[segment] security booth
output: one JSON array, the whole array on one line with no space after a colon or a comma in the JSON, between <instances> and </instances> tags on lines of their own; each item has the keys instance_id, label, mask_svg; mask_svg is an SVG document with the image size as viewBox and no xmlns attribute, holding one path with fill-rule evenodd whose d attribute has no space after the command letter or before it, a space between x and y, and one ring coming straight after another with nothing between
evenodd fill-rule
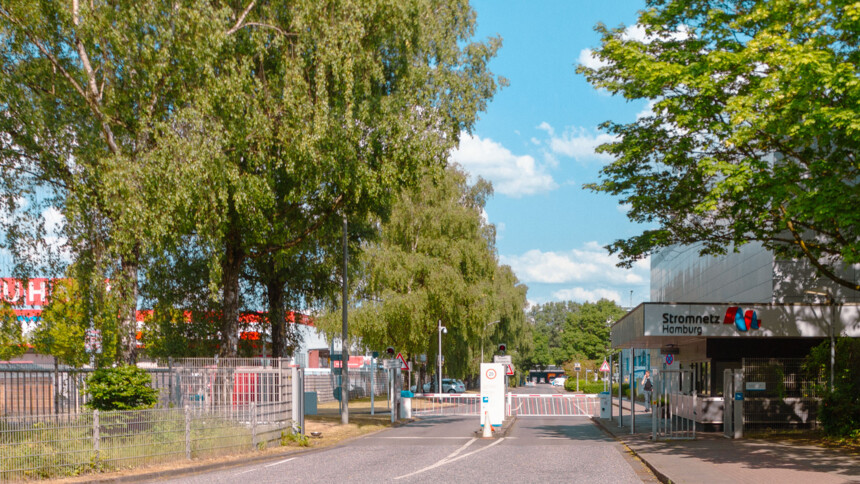
<instances>
[{"instance_id":1,"label":"security booth","mask_svg":"<svg viewBox=\"0 0 860 484\"><path fill-rule=\"evenodd\" d=\"M682 423L684 429L714 430L723 429L727 412L731 412L733 428L729 429L732 436L739 436L738 426L779 426L802 427L815 425L819 399L814 390L826 382L810 381L802 369L802 361L812 348L834 336L860 337L860 312L857 304L751 303L641 303L611 327L611 346L622 351L619 372L622 380L634 384L633 395L640 394L639 383L645 371L649 370L656 386L652 395L654 425L666 424L674 430ZM671 423L664 422L671 415Z\"/></svg>"},{"instance_id":2,"label":"security booth","mask_svg":"<svg viewBox=\"0 0 860 484\"><path fill-rule=\"evenodd\" d=\"M554 378L567 376L565 370L563 368L556 366L549 366L545 368L534 368L529 371L529 381L536 383L551 383Z\"/></svg>"}]
</instances>

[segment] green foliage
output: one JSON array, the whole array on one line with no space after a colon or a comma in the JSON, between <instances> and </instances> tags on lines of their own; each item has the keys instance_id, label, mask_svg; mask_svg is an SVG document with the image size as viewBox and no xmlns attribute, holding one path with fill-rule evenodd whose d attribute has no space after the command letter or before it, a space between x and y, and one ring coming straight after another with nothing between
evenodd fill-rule
<instances>
[{"instance_id":1,"label":"green foliage","mask_svg":"<svg viewBox=\"0 0 860 484\"><path fill-rule=\"evenodd\" d=\"M296 431L286 430L288 431L282 431L281 434L280 445L283 446L295 445L301 447L309 447L311 444L310 439L307 435L303 434L300 430Z\"/></svg>"},{"instance_id":2,"label":"green foliage","mask_svg":"<svg viewBox=\"0 0 860 484\"><path fill-rule=\"evenodd\" d=\"M43 309L41 319L34 331L33 343L39 353L55 356L59 362L79 369L90 361L85 349L85 335L90 323L86 300L80 290L77 279L70 279L55 280L49 304ZM92 316L93 327L101 331L102 352L96 355L97 367L113 362L117 353L117 310L110 297L103 299L104 305Z\"/></svg>"},{"instance_id":3,"label":"green foliage","mask_svg":"<svg viewBox=\"0 0 860 484\"><path fill-rule=\"evenodd\" d=\"M350 330L369 348L380 350L392 345L407 358L425 353L431 366L438 352L437 321L441 320L448 333L442 336L446 376L463 378L477 371L483 343L489 356L494 353L490 346L504 341L515 362L529 346L524 323L525 287L520 285L510 268L497 264L494 248L494 227L484 223L480 214L491 188L481 180L474 187L467 184L465 174L451 166L437 177L427 174L419 187L403 194L393 209L390 218L380 226L380 242L367 245L361 264L363 269L356 284L360 289L361 304L350 312ZM330 333L340 334L340 312L332 312L320 319L320 325ZM487 325L498 319L499 324Z\"/></svg>"},{"instance_id":4,"label":"green foliage","mask_svg":"<svg viewBox=\"0 0 860 484\"><path fill-rule=\"evenodd\" d=\"M21 355L25 353L27 348L26 344L26 340L23 334L21 324L17 319L15 312L11 305L5 301L0 301L0 360L8 360Z\"/></svg>"},{"instance_id":5,"label":"green foliage","mask_svg":"<svg viewBox=\"0 0 860 484\"><path fill-rule=\"evenodd\" d=\"M578 311L570 313L566 317L564 325L564 331L561 339L562 343L563 355L567 361L576 358L598 361L597 366L610 354L610 325L625 314L625 310L612 301L602 299L594 303L586 302L580 306Z\"/></svg>"},{"instance_id":6,"label":"green foliage","mask_svg":"<svg viewBox=\"0 0 860 484\"><path fill-rule=\"evenodd\" d=\"M569 353L563 349L562 335L564 330L565 322L569 314L579 311L581 304L571 301L565 302L550 302L533 306L529 311L528 316L532 324L532 332L534 339L534 350L528 367L534 366L542 368L553 365L559 365L567 359Z\"/></svg>"},{"instance_id":7,"label":"green foliage","mask_svg":"<svg viewBox=\"0 0 860 484\"><path fill-rule=\"evenodd\" d=\"M624 28L596 27L603 39L595 54L604 64L596 68L578 67L592 85L631 100L650 100L650 112L631 123L606 122L601 126L617 139L598 148L615 159L602 170L602 181L587 188L621 197L619 202L630 204L629 219L652 226L639 235L613 242L608 249L619 254L626 267L656 250L671 245L701 243L701 253L718 255L755 240L782 257L807 260L826 276L847 288L860 289L856 280L838 275L835 266L860 262L860 212L845 208L859 206L857 142L860 131L860 87L856 47L860 42L857 8L852 2L797 2L793 0L719 1L654 0L636 19L647 38L627 35Z\"/></svg>"},{"instance_id":8,"label":"green foliage","mask_svg":"<svg viewBox=\"0 0 860 484\"><path fill-rule=\"evenodd\" d=\"M151 315L145 318L142 333L142 340L145 346L144 353L151 358L184 357L210 357L218 352L218 340L213 333L212 329L217 327L218 322L213 311L184 311L168 307L160 307L155 309Z\"/></svg>"},{"instance_id":9,"label":"green foliage","mask_svg":"<svg viewBox=\"0 0 860 484\"><path fill-rule=\"evenodd\" d=\"M860 438L860 401L857 397L860 393L860 342L857 338L843 337L836 340L835 391L829 391L829 383L826 390L822 388L817 390L824 395L819 412L819 416L824 432L830 436L840 438ZM826 341L813 348L803 364L809 378L829 382L830 372L830 342Z\"/></svg>"},{"instance_id":10,"label":"green foliage","mask_svg":"<svg viewBox=\"0 0 860 484\"><path fill-rule=\"evenodd\" d=\"M532 307L528 314L533 322L534 348L530 365L543 368L552 365L560 366L565 362L576 360L599 360L598 366L609 353L609 325L607 321L615 321L626 312L613 301L602 299L594 303L552 302Z\"/></svg>"},{"instance_id":11,"label":"green foliage","mask_svg":"<svg viewBox=\"0 0 860 484\"><path fill-rule=\"evenodd\" d=\"M97 370L88 377L85 391L89 398L87 405L91 408L99 410L130 410L152 408L157 402L159 392L151 387L151 379L146 371L135 366L126 365L112 368L101 368Z\"/></svg>"}]
</instances>

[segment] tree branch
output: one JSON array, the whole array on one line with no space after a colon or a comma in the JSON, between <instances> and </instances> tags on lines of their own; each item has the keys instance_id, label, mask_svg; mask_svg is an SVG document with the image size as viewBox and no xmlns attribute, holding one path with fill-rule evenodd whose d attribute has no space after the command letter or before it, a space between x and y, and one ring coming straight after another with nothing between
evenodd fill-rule
<instances>
[{"instance_id":1,"label":"tree branch","mask_svg":"<svg viewBox=\"0 0 860 484\"><path fill-rule=\"evenodd\" d=\"M101 123L103 133L111 152L115 154L119 152L119 149L115 142L113 133L104 115L98 106L98 103L101 97L94 73L88 55L84 46L77 34L77 27L79 27L79 20L78 13L79 7L78 0L72 0L72 17L75 30L74 36L75 44L87 77L87 82L89 89L91 98L86 95L88 102L94 110Z\"/></svg>"},{"instance_id":2,"label":"tree branch","mask_svg":"<svg viewBox=\"0 0 860 484\"><path fill-rule=\"evenodd\" d=\"M242 23L250 11L254 6L257 0L252 0L241 14L236 23L233 27L226 32L226 35L231 35L237 31L242 27Z\"/></svg>"},{"instance_id":3,"label":"tree branch","mask_svg":"<svg viewBox=\"0 0 860 484\"><path fill-rule=\"evenodd\" d=\"M249 257L256 258L266 254L270 254L282 249L289 249L298 245L304 241L307 237L321 227L323 223L343 205L343 195L339 195L331 206L319 218L316 222L307 228L297 237L280 245L269 247Z\"/></svg>"},{"instance_id":4,"label":"tree branch","mask_svg":"<svg viewBox=\"0 0 860 484\"><path fill-rule=\"evenodd\" d=\"M856 291L860 290L860 284L842 278L838 276L832 271L824 265L820 263L816 257L811 253L807 245L795 228L793 223L790 219L786 218L787 227L794 237L795 243L799 246L806 257L813 265L817 269L827 277L840 285ZM780 207L781 212L785 215L785 209Z\"/></svg>"}]
</instances>

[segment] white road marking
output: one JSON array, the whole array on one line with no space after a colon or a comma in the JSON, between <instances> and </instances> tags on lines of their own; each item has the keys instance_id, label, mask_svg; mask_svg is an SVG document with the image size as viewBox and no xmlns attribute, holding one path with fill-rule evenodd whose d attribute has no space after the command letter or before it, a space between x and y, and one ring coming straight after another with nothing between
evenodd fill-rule
<instances>
[{"instance_id":1,"label":"white road marking","mask_svg":"<svg viewBox=\"0 0 860 484\"><path fill-rule=\"evenodd\" d=\"M456 461L486 450L500 443L506 439L504 437L495 441L487 446L462 455L456 455L477 439L473 439L453 453L434 464L406 475L404 475L394 478L397 480L413 476Z\"/></svg>"},{"instance_id":2,"label":"white road marking","mask_svg":"<svg viewBox=\"0 0 860 484\"><path fill-rule=\"evenodd\" d=\"M296 457L287 459L277 462L270 464L262 466L264 467L270 467L285 463L291 461L295 459L295 458Z\"/></svg>"},{"instance_id":3,"label":"white road marking","mask_svg":"<svg viewBox=\"0 0 860 484\"><path fill-rule=\"evenodd\" d=\"M399 437L368 437L368 439L391 439L395 440L402 439L428 440L439 439L452 440L456 440L475 439L472 437L447 437L417 436L403 436Z\"/></svg>"}]
</instances>

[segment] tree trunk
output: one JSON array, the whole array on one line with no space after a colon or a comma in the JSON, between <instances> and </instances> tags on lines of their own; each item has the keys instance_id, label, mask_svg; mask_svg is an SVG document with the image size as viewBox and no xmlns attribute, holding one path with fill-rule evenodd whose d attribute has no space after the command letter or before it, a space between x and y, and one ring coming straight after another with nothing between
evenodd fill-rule
<instances>
[{"instance_id":1,"label":"tree trunk","mask_svg":"<svg viewBox=\"0 0 860 484\"><path fill-rule=\"evenodd\" d=\"M119 283L120 313L119 335L120 350L117 355L118 362L130 365L136 364L137 358L137 322L136 318L138 293L138 251L136 247L130 256L123 257L121 261L121 279Z\"/></svg>"},{"instance_id":2,"label":"tree trunk","mask_svg":"<svg viewBox=\"0 0 860 484\"><path fill-rule=\"evenodd\" d=\"M283 284L275 278L267 283L267 293L269 306L268 311L269 319L271 327L272 343L272 356L276 358L283 358L288 356L286 336L286 329L284 305L284 295Z\"/></svg>"},{"instance_id":3,"label":"tree trunk","mask_svg":"<svg viewBox=\"0 0 860 484\"><path fill-rule=\"evenodd\" d=\"M223 357L237 357L238 347L239 330L238 326L239 308L239 285L240 273L243 261L243 254L240 241L242 237L233 229L227 237L224 257L222 261L222 278L223 304L221 326L221 344L219 354Z\"/></svg>"}]
</instances>

